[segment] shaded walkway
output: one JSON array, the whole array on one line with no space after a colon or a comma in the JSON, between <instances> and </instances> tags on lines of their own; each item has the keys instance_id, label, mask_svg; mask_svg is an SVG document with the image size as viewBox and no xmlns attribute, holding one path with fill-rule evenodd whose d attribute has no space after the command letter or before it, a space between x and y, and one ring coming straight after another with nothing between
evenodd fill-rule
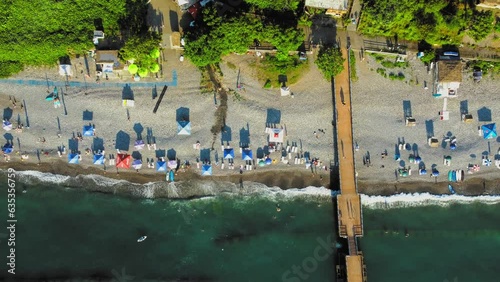
<instances>
[{"instance_id":1,"label":"shaded walkway","mask_svg":"<svg viewBox=\"0 0 500 282\"><path fill-rule=\"evenodd\" d=\"M1 84L27 85L32 86L52 86L63 87L67 86L71 87L94 88L105 87L114 88L121 88L128 85L135 87L154 87L158 85L177 86L177 73L174 69L172 72L172 81L165 81L143 82L138 81L138 82L133 81L133 82L128 81L126 82L103 82L99 83L93 82L69 81L50 81L39 79L0 79Z\"/></svg>"}]
</instances>

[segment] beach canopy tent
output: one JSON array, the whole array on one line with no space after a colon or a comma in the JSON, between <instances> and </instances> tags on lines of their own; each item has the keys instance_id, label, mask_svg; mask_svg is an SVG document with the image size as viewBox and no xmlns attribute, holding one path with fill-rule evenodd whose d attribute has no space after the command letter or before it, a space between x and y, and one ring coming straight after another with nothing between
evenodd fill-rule
<instances>
[{"instance_id":1,"label":"beach canopy tent","mask_svg":"<svg viewBox=\"0 0 500 282\"><path fill-rule=\"evenodd\" d=\"M79 155L77 154L69 154L68 157L68 163L73 164L79 164Z\"/></svg>"},{"instance_id":2,"label":"beach canopy tent","mask_svg":"<svg viewBox=\"0 0 500 282\"><path fill-rule=\"evenodd\" d=\"M131 160L131 156L127 154L117 154L116 161L116 167L119 168L130 168Z\"/></svg>"},{"instance_id":3,"label":"beach canopy tent","mask_svg":"<svg viewBox=\"0 0 500 282\"><path fill-rule=\"evenodd\" d=\"M157 161L156 171L161 172L166 172L167 170L167 165L165 161Z\"/></svg>"},{"instance_id":4,"label":"beach canopy tent","mask_svg":"<svg viewBox=\"0 0 500 282\"><path fill-rule=\"evenodd\" d=\"M59 74L62 76L72 76L72 72L71 65L67 64L63 64L59 65Z\"/></svg>"},{"instance_id":5,"label":"beach canopy tent","mask_svg":"<svg viewBox=\"0 0 500 282\"><path fill-rule=\"evenodd\" d=\"M271 128L269 131L269 142L282 143L284 142L284 130L281 128Z\"/></svg>"},{"instance_id":6,"label":"beach canopy tent","mask_svg":"<svg viewBox=\"0 0 500 282\"><path fill-rule=\"evenodd\" d=\"M12 123L8 122L10 121L4 120L3 123L3 129L7 131L13 130L12 129Z\"/></svg>"},{"instance_id":7,"label":"beach canopy tent","mask_svg":"<svg viewBox=\"0 0 500 282\"><path fill-rule=\"evenodd\" d=\"M12 153L13 149L13 145L9 143L6 143L2 148L3 153L8 154Z\"/></svg>"},{"instance_id":8,"label":"beach canopy tent","mask_svg":"<svg viewBox=\"0 0 500 282\"><path fill-rule=\"evenodd\" d=\"M290 93L290 88L288 87L284 87L286 86L280 88L280 92L281 96L289 96L291 92Z\"/></svg>"},{"instance_id":9,"label":"beach canopy tent","mask_svg":"<svg viewBox=\"0 0 500 282\"><path fill-rule=\"evenodd\" d=\"M87 125L83 126L83 136L94 136L94 127L90 125Z\"/></svg>"},{"instance_id":10,"label":"beach canopy tent","mask_svg":"<svg viewBox=\"0 0 500 282\"><path fill-rule=\"evenodd\" d=\"M253 155L252 150L248 149L244 149L242 152L242 159L246 161L251 160L253 159Z\"/></svg>"},{"instance_id":11,"label":"beach canopy tent","mask_svg":"<svg viewBox=\"0 0 500 282\"><path fill-rule=\"evenodd\" d=\"M96 154L95 156L94 154L93 160L93 164L96 165L104 165L105 160L104 159L104 155L100 154Z\"/></svg>"},{"instance_id":12,"label":"beach canopy tent","mask_svg":"<svg viewBox=\"0 0 500 282\"><path fill-rule=\"evenodd\" d=\"M123 98L122 103L123 107L134 107L135 103L134 100L124 99Z\"/></svg>"},{"instance_id":13,"label":"beach canopy tent","mask_svg":"<svg viewBox=\"0 0 500 282\"><path fill-rule=\"evenodd\" d=\"M177 161L175 160L169 160L168 163L168 167L171 169L176 169L177 167Z\"/></svg>"},{"instance_id":14,"label":"beach canopy tent","mask_svg":"<svg viewBox=\"0 0 500 282\"><path fill-rule=\"evenodd\" d=\"M142 140L136 140L134 143L134 148L138 150L140 150L144 149L145 145L144 141Z\"/></svg>"},{"instance_id":15,"label":"beach canopy tent","mask_svg":"<svg viewBox=\"0 0 500 282\"><path fill-rule=\"evenodd\" d=\"M234 149L232 148L228 148L224 149L224 159L234 159Z\"/></svg>"},{"instance_id":16,"label":"beach canopy tent","mask_svg":"<svg viewBox=\"0 0 500 282\"><path fill-rule=\"evenodd\" d=\"M178 121L177 124L177 134L180 135L191 135L191 123L188 121Z\"/></svg>"},{"instance_id":17,"label":"beach canopy tent","mask_svg":"<svg viewBox=\"0 0 500 282\"><path fill-rule=\"evenodd\" d=\"M141 168L142 168L142 161L139 159L134 159L132 163L132 167L137 170Z\"/></svg>"},{"instance_id":18,"label":"beach canopy tent","mask_svg":"<svg viewBox=\"0 0 500 282\"><path fill-rule=\"evenodd\" d=\"M496 138L497 136L496 125L495 123L491 123L491 124L482 125L481 127L481 131L482 129L484 139L489 139Z\"/></svg>"},{"instance_id":19,"label":"beach canopy tent","mask_svg":"<svg viewBox=\"0 0 500 282\"><path fill-rule=\"evenodd\" d=\"M212 175L212 166L210 165L206 164L202 166L202 176Z\"/></svg>"}]
</instances>

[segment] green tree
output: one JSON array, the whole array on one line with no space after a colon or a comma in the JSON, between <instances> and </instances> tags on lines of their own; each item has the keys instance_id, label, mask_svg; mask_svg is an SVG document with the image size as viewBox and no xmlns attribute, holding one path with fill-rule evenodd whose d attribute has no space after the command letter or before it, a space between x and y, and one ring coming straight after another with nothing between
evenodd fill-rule
<instances>
[{"instance_id":1,"label":"green tree","mask_svg":"<svg viewBox=\"0 0 500 282\"><path fill-rule=\"evenodd\" d=\"M483 39L492 31L493 27L494 18L493 14L490 10L484 11L477 11L476 9L473 13L468 33L475 41L479 41Z\"/></svg>"},{"instance_id":2,"label":"green tree","mask_svg":"<svg viewBox=\"0 0 500 282\"><path fill-rule=\"evenodd\" d=\"M297 10L299 5L301 1L299 0L245 0L247 3L257 7L261 9L282 10Z\"/></svg>"},{"instance_id":3,"label":"green tree","mask_svg":"<svg viewBox=\"0 0 500 282\"><path fill-rule=\"evenodd\" d=\"M342 57L342 53L338 47L325 47L321 49L315 62L318 67L322 72L325 78L325 79L329 80L340 73L344 70L343 64L346 59Z\"/></svg>"},{"instance_id":4,"label":"green tree","mask_svg":"<svg viewBox=\"0 0 500 282\"><path fill-rule=\"evenodd\" d=\"M134 35L128 38L124 46L120 49L119 54L120 58L124 60L134 60L134 64L137 64L141 69L141 67L147 70L156 60L150 55L153 51L158 49L161 38L159 34L154 32L147 32L146 34L138 36Z\"/></svg>"}]
</instances>

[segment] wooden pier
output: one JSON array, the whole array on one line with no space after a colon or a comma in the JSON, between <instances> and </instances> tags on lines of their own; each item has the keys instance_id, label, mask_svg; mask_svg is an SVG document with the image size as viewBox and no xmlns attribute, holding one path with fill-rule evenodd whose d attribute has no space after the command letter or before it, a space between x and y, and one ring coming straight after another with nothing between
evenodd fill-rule
<instances>
[{"instance_id":1,"label":"wooden pier","mask_svg":"<svg viewBox=\"0 0 500 282\"><path fill-rule=\"evenodd\" d=\"M362 282L367 281L362 252L358 251L357 241L357 237L363 236L363 225L360 195L357 192L357 187L354 157L354 150L351 105L351 95L349 61L349 53L347 48L341 48L342 56L346 59L344 62L344 69L334 80L335 95L334 99L335 105L335 117L334 124L336 125L337 147L339 176L340 184L340 193L337 197L338 227L339 236L347 239L348 245L348 254L345 261L345 268L348 282Z\"/></svg>"}]
</instances>

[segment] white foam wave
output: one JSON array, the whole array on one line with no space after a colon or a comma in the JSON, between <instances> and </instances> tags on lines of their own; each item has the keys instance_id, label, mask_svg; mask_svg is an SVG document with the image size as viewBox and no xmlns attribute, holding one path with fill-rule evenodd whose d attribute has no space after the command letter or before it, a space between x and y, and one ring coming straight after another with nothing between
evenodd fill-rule
<instances>
[{"instance_id":1,"label":"white foam wave","mask_svg":"<svg viewBox=\"0 0 500 282\"><path fill-rule=\"evenodd\" d=\"M443 206L448 206L452 204L470 204L479 202L485 204L496 204L500 203L500 195L484 195L476 196L452 195L435 195L428 193L420 193L406 194L402 193L397 195L387 196L377 196L361 195L361 201L363 206L369 208L383 209L388 208L392 208L413 207L434 205Z\"/></svg>"},{"instance_id":2,"label":"white foam wave","mask_svg":"<svg viewBox=\"0 0 500 282\"><path fill-rule=\"evenodd\" d=\"M60 175L56 174L39 172L39 171L28 170L26 171L17 171L16 174L21 177L30 178L32 178L42 182L49 183L60 184L64 183L70 179L72 177L68 176Z\"/></svg>"}]
</instances>

